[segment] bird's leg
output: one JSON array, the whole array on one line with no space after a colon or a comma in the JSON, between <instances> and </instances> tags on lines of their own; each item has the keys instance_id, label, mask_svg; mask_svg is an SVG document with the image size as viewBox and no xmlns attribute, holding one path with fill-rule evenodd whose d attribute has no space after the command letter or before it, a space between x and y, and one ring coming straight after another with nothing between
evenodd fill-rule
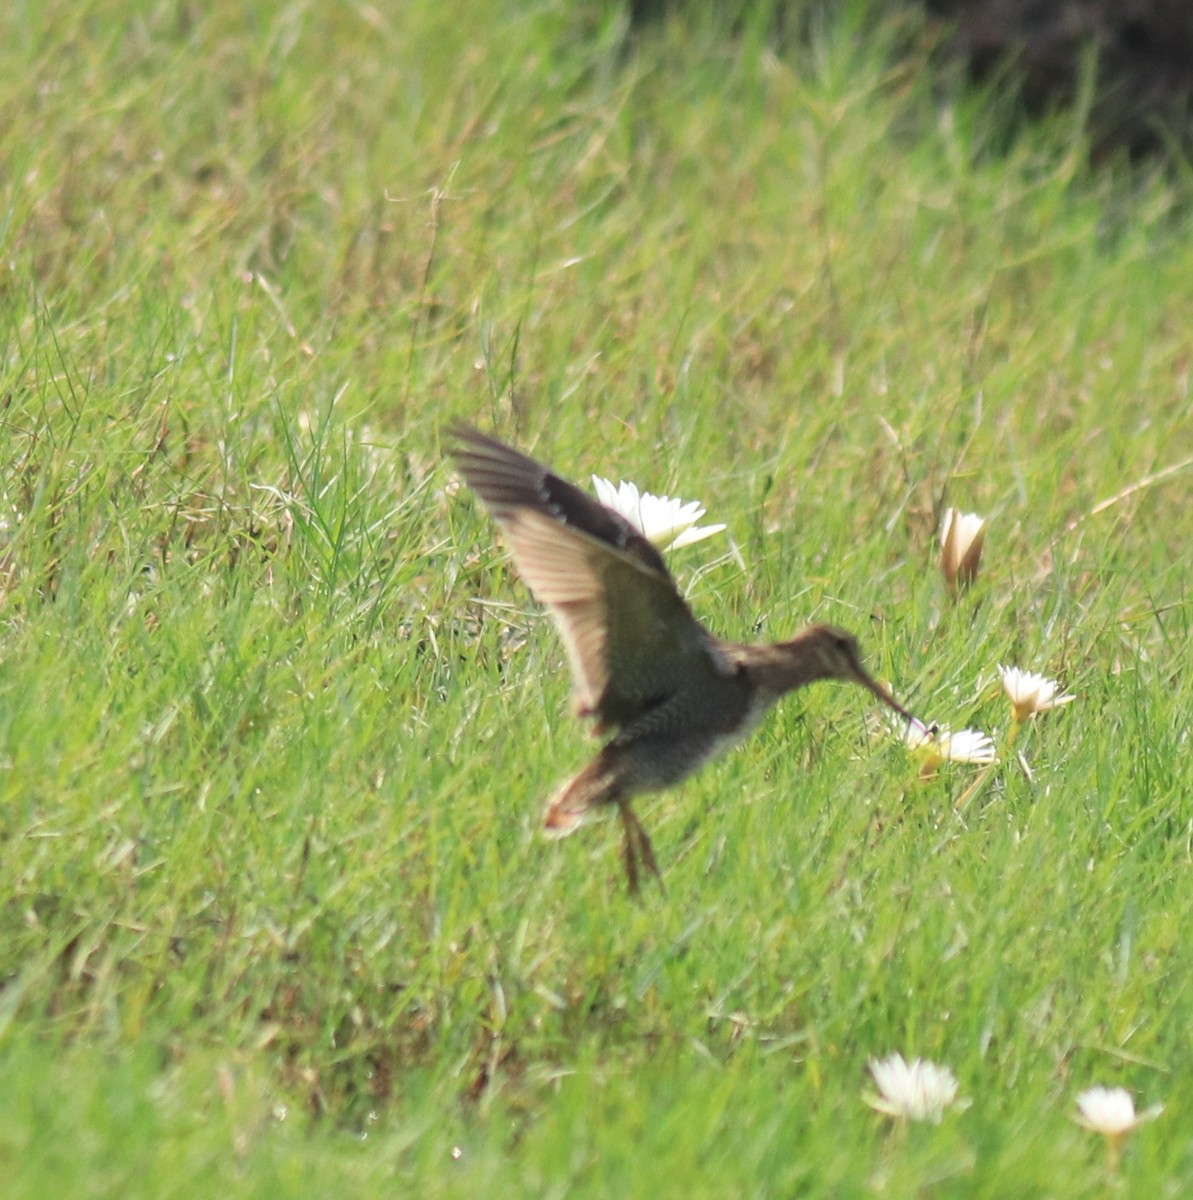
<instances>
[{"instance_id":1,"label":"bird's leg","mask_svg":"<svg viewBox=\"0 0 1193 1200\"><path fill-rule=\"evenodd\" d=\"M623 797L617 800L624 836L623 856L626 870L629 894L636 896L639 892L639 876L634 832L637 821L630 807L628 800Z\"/></svg>"},{"instance_id":2,"label":"bird's leg","mask_svg":"<svg viewBox=\"0 0 1193 1200\"><path fill-rule=\"evenodd\" d=\"M635 815L634 822L639 838L639 850L640 856L646 867L655 877L661 890L665 893L665 888L659 867L655 858L651 841L644 828Z\"/></svg>"},{"instance_id":3,"label":"bird's leg","mask_svg":"<svg viewBox=\"0 0 1193 1200\"><path fill-rule=\"evenodd\" d=\"M630 806L628 800L622 799L619 804L626 841L625 851L631 894L637 894L639 887L638 861L642 862L650 873L654 875L662 891L666 891L649 836Z\"/></svg>"}]
</instances>

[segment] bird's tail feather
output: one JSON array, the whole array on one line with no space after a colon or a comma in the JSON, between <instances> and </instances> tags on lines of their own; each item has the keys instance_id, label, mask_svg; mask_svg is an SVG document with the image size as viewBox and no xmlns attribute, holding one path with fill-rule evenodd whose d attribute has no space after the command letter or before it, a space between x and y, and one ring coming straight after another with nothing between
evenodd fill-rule
<instances>
[{"instance_id":1,"label":"bird's tail feather","mask_svg":"<svg viewBox=\"0 0 1193 1200\"><path fill-rule=\"evenodd\" d=\"M549 835L562 837L574 832L586 818L591 810L601 805L615 802L622 792L617 772L608 765L603 754L598 756L588 766L561 787L548 803L544 823Z\"/></svg>"}]
</instances>

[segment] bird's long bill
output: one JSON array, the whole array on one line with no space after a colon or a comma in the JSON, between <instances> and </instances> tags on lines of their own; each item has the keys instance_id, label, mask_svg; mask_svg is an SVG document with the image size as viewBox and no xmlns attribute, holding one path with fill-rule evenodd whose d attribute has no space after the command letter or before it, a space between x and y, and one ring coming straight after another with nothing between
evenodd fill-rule
<instances>
[{"instance_id":1,"label":"bird's long bill","mask_svg":"<svg viewBox=\"0 0 1193 1200\"><path fill-rule=\"evenodd\" d=\"M880 701L909 722L915 722L913 715L897 702L892 695L872 678L863 670L857 675L857 682L867 689Z\"/></svg>"}]
</instances>

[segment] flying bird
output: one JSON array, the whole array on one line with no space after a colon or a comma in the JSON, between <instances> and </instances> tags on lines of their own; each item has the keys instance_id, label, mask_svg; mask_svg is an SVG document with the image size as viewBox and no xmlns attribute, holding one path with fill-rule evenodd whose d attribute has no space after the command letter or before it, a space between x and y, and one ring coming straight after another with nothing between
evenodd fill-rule
<instances>
[{"instance_id":1,"label":"flying bird","mask_svg":"<svg viewBox=\"0 0 1193 1200\"><path fill-rule=\"evenodd\" d=\"M674 785L744 738L785 693L820 680L834 679L857 683L906 720L914 718L865 671L854 635L829 625L812 625L785 642L757 645L725 641L711 634L692 613L658 551L629 521L526 455L468 426L451 426L452 455L465 482L479 495L503 532L519 572L535 596L551 610L571 666L574 714L593 721L595 735L613 734L589 764L557 791L547 804L545 826L556 835L570 834L597 808L616 804L624 832L624 860L630 892L639 891L640 864L662 881L650 839L630 804L634 796Z\"/></svg>"}]
</instances>

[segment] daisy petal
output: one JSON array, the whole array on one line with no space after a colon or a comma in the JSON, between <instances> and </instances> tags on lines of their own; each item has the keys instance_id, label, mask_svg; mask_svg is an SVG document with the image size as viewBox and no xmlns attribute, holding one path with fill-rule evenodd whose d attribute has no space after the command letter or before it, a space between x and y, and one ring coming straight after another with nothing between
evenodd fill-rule
<instances>
[{"instance_id":1,"label":"daisy petal","mask_svg":"<svg viewBox=\"0 0 1193 1200\"><path fill-rule=\"evenodd\" d=\"M942 553L940 567L950 591L955 595L962 588L971 585L976 579L983 548L987 520L973 513L964 513L950 507L945 514L941 532Z\"/></svg>"},{"instance_id":2,"label":"daisy petal","mask_svg":"<svg viewBox=\"0 0 1193 1200\"><path fill-rule=\"evenodd\" d=\"M957 1100L958 1081L950 1069L918 1058L909 1063L898 1053L882 1060L871 1060L869 1067L879 1094L865 1097L866 1102L883 1114L939 1124L945 1108L967 1102Z\"/></svg>"},{"instance_id":3,"label":"daisy petal","mask_svg":"<svg viewBox=\"0 0 1193 1200\"><path fill-rule=\"evenodd\" d=\"M1072 702L1076 697L1072 694L1060 694L1060 683L1041 674L1001 665L998 667L1003 687L1014 709L1014 719L1018 724L1039 712L1043 712Z\"/></svg>"},{"instance_id":4,"label":"daisy petal","mask_svg":"<svg viewBox=\"0 0 1193 1200\"><path fill-rule=\"evenodd\" d=\"M1110 1138L1120 1137L1162 1113L1164 1105L1154 1105L1137 1114L1132 1096L1126 1089L1119 1087L1107 1087L1098 1085L1087 1089L1077 1095L1076 1100L1079 1111L1078 1122L1086 1128Z\"/></svg>"},{"instance_id":5,"label":"daisy petal","mask_svg":"<svg viewBox=\"0 0 1193 1200\"><path fill-rule=\"evenodd\" d=\"M660 551L694 543L724 530L725 524L699 526L695 523L704 515L706 509L697 501L689 501L643 492L632 482L622 481L616 486L608 480L593 475L593 485L600 502L626 519Z\"/></svg>"}]
</instances>

